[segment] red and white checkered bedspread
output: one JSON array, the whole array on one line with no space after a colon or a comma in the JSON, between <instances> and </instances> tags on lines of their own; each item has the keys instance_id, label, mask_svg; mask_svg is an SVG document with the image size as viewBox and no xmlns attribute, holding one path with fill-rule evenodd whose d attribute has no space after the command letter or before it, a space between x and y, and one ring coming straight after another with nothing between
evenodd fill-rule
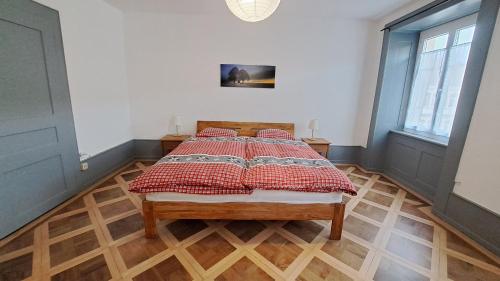
<instances>
[{"instance_id":1,"label":"red and white checkered bedspread","mask_svg":"<svg viewBox=\"0 0 500 281\"><path fill-rule=\"evenodd\" d=\"M336 192L341 191L352 195L356 195L356 191L351 182L345 174L336 168L326 159L321 156L305 143L300 141L273 139L252 138L247 140L247 152L248 168L242 184L252 189L297 191L306 192Z\"/></svg>"},{"instance_id":2,"label":"red and white checkered bedspread","mask_svg":"<svg viewBox=\"0 0 500 281\"><path fill-rule=\"evenodd\" d=\"M356 191L348 178L328 161L303 142L291 140L235 137L216 137L212 138L192 138L184 142L139 177L130 185L129 190L136 193L173 192L212 195L237 194L250 194L254 189L273 190L282 190L306 192L336 192L340 191L355 195Z\"/></svg>"},{"instance_id":3,"label":"red and white checkered bedspread","mask_svg":"<svg viewBox=\"0 0 500 281\"><path fill-rule=\"evenodd\" d=\"M242 182L246 168L245 152L246 138L236 137L232 138L224 137L215 137L213 138L192 138L182 143L168 155L163 158L150 169L140 176L130 185L129 190L133 192L141 193L162 192L177 192L181 193L222 195L223 194L247 194L251 193L251 189L245 187Z\"/></svg>"}]
</instances>

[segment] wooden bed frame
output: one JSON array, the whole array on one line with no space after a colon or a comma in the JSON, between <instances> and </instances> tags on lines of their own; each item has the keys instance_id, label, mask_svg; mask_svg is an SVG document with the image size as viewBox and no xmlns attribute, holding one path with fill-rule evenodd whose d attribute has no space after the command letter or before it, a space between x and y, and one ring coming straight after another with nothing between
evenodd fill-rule
<instances>
[{"instance_id":1,"label":"wooden bed frame","mask_svg":"<svg viewBox=\"0 0 500 281\"><path fill-rule=\"evenodd\" d=\"M142 203L146 238L157 238L156 219L221 219L244 220L332 220L331 226L330 239L336 240L340 240L342 232L345 208L345 203L290 204L282 203L206 203L150 201L145 199ZM240 136L247 136L254 137L259 130L268 128L281 129L289 132L294 136L294 123L288 123L236 122L225 121L197 121L197 133L207 127L228 128L238 131Z\"/></svg>"}]
</instances>

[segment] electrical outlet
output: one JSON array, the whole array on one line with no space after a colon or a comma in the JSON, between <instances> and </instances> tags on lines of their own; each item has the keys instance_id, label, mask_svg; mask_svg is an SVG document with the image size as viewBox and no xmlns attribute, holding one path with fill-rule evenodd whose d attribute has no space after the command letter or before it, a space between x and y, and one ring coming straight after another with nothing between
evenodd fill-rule
<instances>
[{"instance_id":1,"label":"electrical outlet","mask_svg":"<svg viewBox=\"0 0 500 281\"><path fill-rule=\"evenodd\" d=\"M88 164L87 162L84 162L80 163L80 169L81 171L85 171L88 170Z\"/></svg>"}]
</instances>

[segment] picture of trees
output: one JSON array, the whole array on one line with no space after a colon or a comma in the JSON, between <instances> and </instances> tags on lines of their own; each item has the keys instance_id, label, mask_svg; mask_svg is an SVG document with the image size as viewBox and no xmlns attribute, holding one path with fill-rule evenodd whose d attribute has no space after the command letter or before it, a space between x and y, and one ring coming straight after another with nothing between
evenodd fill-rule
<instances>
[{"instance_id":1,"label":"picture of trees","mask_svg":"<svg viewBox=\"0 0 500 281\"><path fill-rule=\"evenodd\" d=\"M275 88L275 66L253 65L224 64L221 64L221 87L235 87L258 88Z\"/></svg>"}]
</instances>

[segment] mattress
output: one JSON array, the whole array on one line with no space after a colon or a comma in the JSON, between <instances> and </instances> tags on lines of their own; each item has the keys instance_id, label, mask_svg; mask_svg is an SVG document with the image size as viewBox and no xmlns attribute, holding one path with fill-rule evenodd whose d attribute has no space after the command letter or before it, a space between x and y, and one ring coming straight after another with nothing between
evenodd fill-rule
<instances>
[{"instance_id":1,"label":"mattress","mask_svg":"<svg viewBox=\"0 0 500 281\"><path fill-rule=\"evenodd\" d=\"M313 192L299 192L279 190L256 190L249 194L210 195L205 195L170 192L164 192L150 193L146 195L146 199L150 201L163 202L183 202L206 203L221 203L236 202L259 203L276 203L299 204L330 203L338 203L342 202L342 192L323 193Z\"/></svg>"}]
</instances>

